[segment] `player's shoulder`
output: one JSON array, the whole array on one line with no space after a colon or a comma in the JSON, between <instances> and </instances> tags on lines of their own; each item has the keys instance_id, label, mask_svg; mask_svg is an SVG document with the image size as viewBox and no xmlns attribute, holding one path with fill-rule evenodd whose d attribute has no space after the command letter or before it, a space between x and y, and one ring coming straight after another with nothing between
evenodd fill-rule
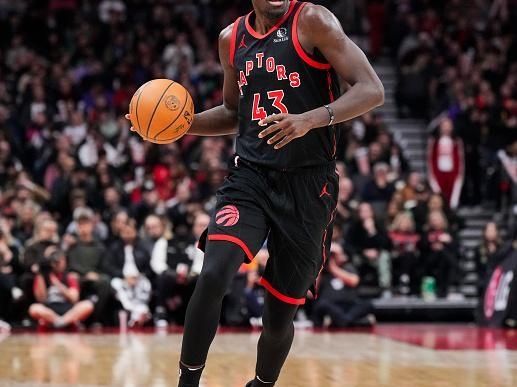
<instances>
[{"instance_id":1,"label":"player's shoulder","mask_svg":"<svg viewBox=\"0 0 517 387\"><path fill-rule=\"evenodd\" d=\"M334 26L337 19L333 13L329 9L322 5L314 4L307 1L300 12L299 19L299 25L307 28L311 30L315 30L320 32L324 32L328 30Z\"/></svg>"},{"instance_id":2,"label":"player's shoulder","mask_svg":"<svg viewBox=\"0 0 517 387\"><path fill-rule=\"evenodd\" d=\"M230 41L233 29L236 22L236 21L234 22L222 29L219 35L219 41L221 42L226 41Z\"/></svg>"},{"instance_id":3,"label":"player's shoulder","mask_svg":"<svg viewBox=\"0 0 517 387\"><path fill-rule=\"evenodd\" d=\"M218 42L221 61L223 66L231 61L229 56L231 49L233 29L235 24L235 22L226 27L220 32L219 36L219 40Z\"/></svg>"},{"instance_id":4,"label":"player's shoulder","mask_svg":"<svg viewBox=\"0 0 517 387\"><path fill-rule=\"evenodd\" d=\"M325 6L308 2L307 1L300 12L299 20L303 22L321 24L326 24L330 21L335 18L334 14L327 8Z\"/></svg>"}]
</instances>

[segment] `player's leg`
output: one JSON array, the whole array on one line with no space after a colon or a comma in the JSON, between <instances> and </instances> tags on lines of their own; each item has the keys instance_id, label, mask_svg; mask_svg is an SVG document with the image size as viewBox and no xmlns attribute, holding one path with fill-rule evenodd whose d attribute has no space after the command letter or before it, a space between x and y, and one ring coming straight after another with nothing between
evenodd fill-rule
<instances>
[{"instance_id":1,"label":"player's leg","mask_svg":"<svg viewBox=\"0 0 517 387\"><path fill-rule=\"evenodd\" d=\"M294 327L293 322L298 306L286 303L267 293L265 300L263 319L263 330L259 339L257 353L256 377L251 386L255 387L264 386L273 386L279 376L281 370L290 350L294 336Z\"/></svg>"},{"instance_id":2,"label":"player's leg","mask_svg":"<svg viewBox=\"0 0 517 387\"><path fill-rule=\"evenodd\" d=\"M268 247L270 254L261 283L268 291L263 320L264 330L259 341L256 372L256 377L249 387L273 386L277 379L291 347L294 334L293 320L299 305L304 305L307 292L314 285L319 272L329 252L334 214L336 204L338 185L336 174L332 168L322 171L312 171L293 175L281 173L270 176L280 188L269 196L272 205L267 212L271 229L268 239Z\"/></svg>"},{"instance_id":3,"label":"player's leg","mask_svg":"<svg viewBox=\"0 0 517 387\"><path fill-rule=\"evenodd\" d=\"M200 239L200 248L206 243L204 263L193 294L190 300L186 315L182 351L180 361L180 387L197 387L207 356L208 351L218 326L223 298L239 267L245 260L251 261L262 246L269 230L264 211L264 199L267 195L269 187L260 173L250 166L236 163L230 167L230 173L223 186L217 193L217 204L205 237Z\"/></svg>"},{"instance_id":4,"label":"player's leg","mask_svg":"<svg viewBox=\"0 0 517 387\"><path fill-rule=\"evenodd\" d=\"M203 267L187 309L180 362L181 373L179 387L197 387L205 363L209 348L215 336L219 322L223 297L229 285L243 262L243 253L241 248L235 244L218 240L207 245Z\"/></svg>"}]
</instances>

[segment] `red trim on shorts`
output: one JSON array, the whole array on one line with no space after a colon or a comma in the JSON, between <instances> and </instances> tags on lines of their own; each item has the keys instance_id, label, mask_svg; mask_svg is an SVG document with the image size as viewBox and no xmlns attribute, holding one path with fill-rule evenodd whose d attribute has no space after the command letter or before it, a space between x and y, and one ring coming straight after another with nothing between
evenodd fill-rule
<instances>
[{"instance_id":1,"label":"red trim on shorts","mask_svg":"<svg viewBox=\"0 0 517 387\"><path fill-rule=\"evenodd\" d=\"M293 22L292 31L292 38L295 49L300 58L306 63L310 66L322 70L327 70L331 68L331 65L328 63L322 63L312 59L304 49L299 41L298 34L298 19L301 11L307 3L302 3L298 8L295 14Z\"/></svg>"},{"instance_id":2,"label":"red trim on shorts","mask_svg":"<svg viewBox=\"0 0 517 387\"><path fill-rule=\"evenodd\" d=\"M330 70L327 70L327 82L329 94L329 97L330 103L334 102L335 98L332 89L332 79L331 75ZM333 145L332 158L334 158L336 154L337 148L336 133L334 129L333 134Z\"/></svg>"},{"instance_id":3,"label":"red trim on shorts","mask_svg":"<svg viewBox=\"0 0 517 387\"><path fill-rule=\"evenodd\" d=\"M291 2L288 10L278 22L265 34L261 34L254 30L249 21L249 18L253 11L246 15L245 21L245 25L247 30L251 35L257 39L262 39L266 37L276 30L287 20L291 13L294 8L294 5L298 2L295 0L291 1Z\"/></svg>"},{"instance_id":4,"label":"red trim on shorts","mask_svg":"<svg viewBox=\"0 0 517 387\"><path fill-rule=\"evenodd\" d=\"M332 89L332 79L330 71L329 72L330 68L327 72L327 82L329 94L330 102L334 102L335 98Z\"/></svg>"},{"instance_id":5,"label":"red trim on shorts","mask_svg":"<svg viewBox=\"0 0 517 387\"><path fill-rule=\"evenodd\" d=\"M261 277L259 281L260 286L261 285L267 290L275 297L281 301L289 304L296 305L302 305L306 302L305 298L298 298L300 299L290 297L283 294L276 290L267 280L262 277Z\"/></svg>"},{"instance_id":6,"label":"red trim on shorts","mask_svg":"<svg viewBox=\"0 0 517 387\"><path fill-rule=\"evenodd\" d=\"M244 252L249 262L253 261L254 257L254 256L251 251L248 247L245 242L238 238L230 235L222 234L212 234L208 235L208 240L213 241L225 241L233 243L239 246Z\"/></svg>"},{"instance_id":7,"label":"red trim on shorts","mask_svg":"<svg viewBox=\"0 0 517 387\"><path fill-rule=\"evenodd\" d=\"M239 24L242 17L239 17L234 23L232 30L230 45L230 47L229 62L232 67L234 67L234 60L235 56L236 46L237 33Z\"/></svg>"},{"instance_id":8,"label":"red trim on shorts","mask_svg":"<svg viewBox=\"0 0 517 387\"><path fill-rule=\"evenodd\" d=\"M326 247L325 244L327 238L328 232L328 230L330 226L334 220L337 210L337 206L332 212L328 223L324 231L322 241L322 255L323 261L319 271L318 274L314 287L315 291L314 298L317 299L319 295L317 285L316 287L318 280L324 268L327 261Z\"/></svg>"}]
</instances>

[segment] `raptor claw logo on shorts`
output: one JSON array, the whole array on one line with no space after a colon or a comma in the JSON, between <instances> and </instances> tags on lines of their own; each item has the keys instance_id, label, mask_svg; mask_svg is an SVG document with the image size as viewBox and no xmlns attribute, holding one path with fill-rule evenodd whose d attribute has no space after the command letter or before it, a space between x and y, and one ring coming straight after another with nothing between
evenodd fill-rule
<instances>
[{"instance_id":1,"label":"raptor claw logo on shorts","mask_svg":"<svg viewBox=\"0 0 517 387\"><path fill-rule=\"evenodd\" d=\"M223 226L229 227L230 226L234 226L239 220L239 211L236 206L232 205L227 205L220 209L217 213L215 219L217 224Z\"/></svg>"}]
</instances>

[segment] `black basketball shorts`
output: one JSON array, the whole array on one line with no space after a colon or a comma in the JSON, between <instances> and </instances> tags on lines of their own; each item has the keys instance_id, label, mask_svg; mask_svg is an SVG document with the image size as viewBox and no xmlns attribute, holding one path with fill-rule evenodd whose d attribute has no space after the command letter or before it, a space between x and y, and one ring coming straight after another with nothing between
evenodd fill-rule
<instances>
[{"instance_id":1,"label":"black basketball shorts","mask_svg":"<svg viewBox=\"0 0 517 387\"><path fill-rule=\"evenodd\" d=\"M304 304L307 292L315 282L329 254L330 244L338 192L338 179L334 161L322 166L285 171L276 170L260 166L236 157L235 162L230 167L230 171L222 187L218 190L216 208L207 229L198 246L203 249L207 243L216 243L223 241L233 243L242 249L244 261L251 262L263 245L266 239L270 257L260 282L272 295L284 302L296 305Z\"/></svg>"}]
</instances>

